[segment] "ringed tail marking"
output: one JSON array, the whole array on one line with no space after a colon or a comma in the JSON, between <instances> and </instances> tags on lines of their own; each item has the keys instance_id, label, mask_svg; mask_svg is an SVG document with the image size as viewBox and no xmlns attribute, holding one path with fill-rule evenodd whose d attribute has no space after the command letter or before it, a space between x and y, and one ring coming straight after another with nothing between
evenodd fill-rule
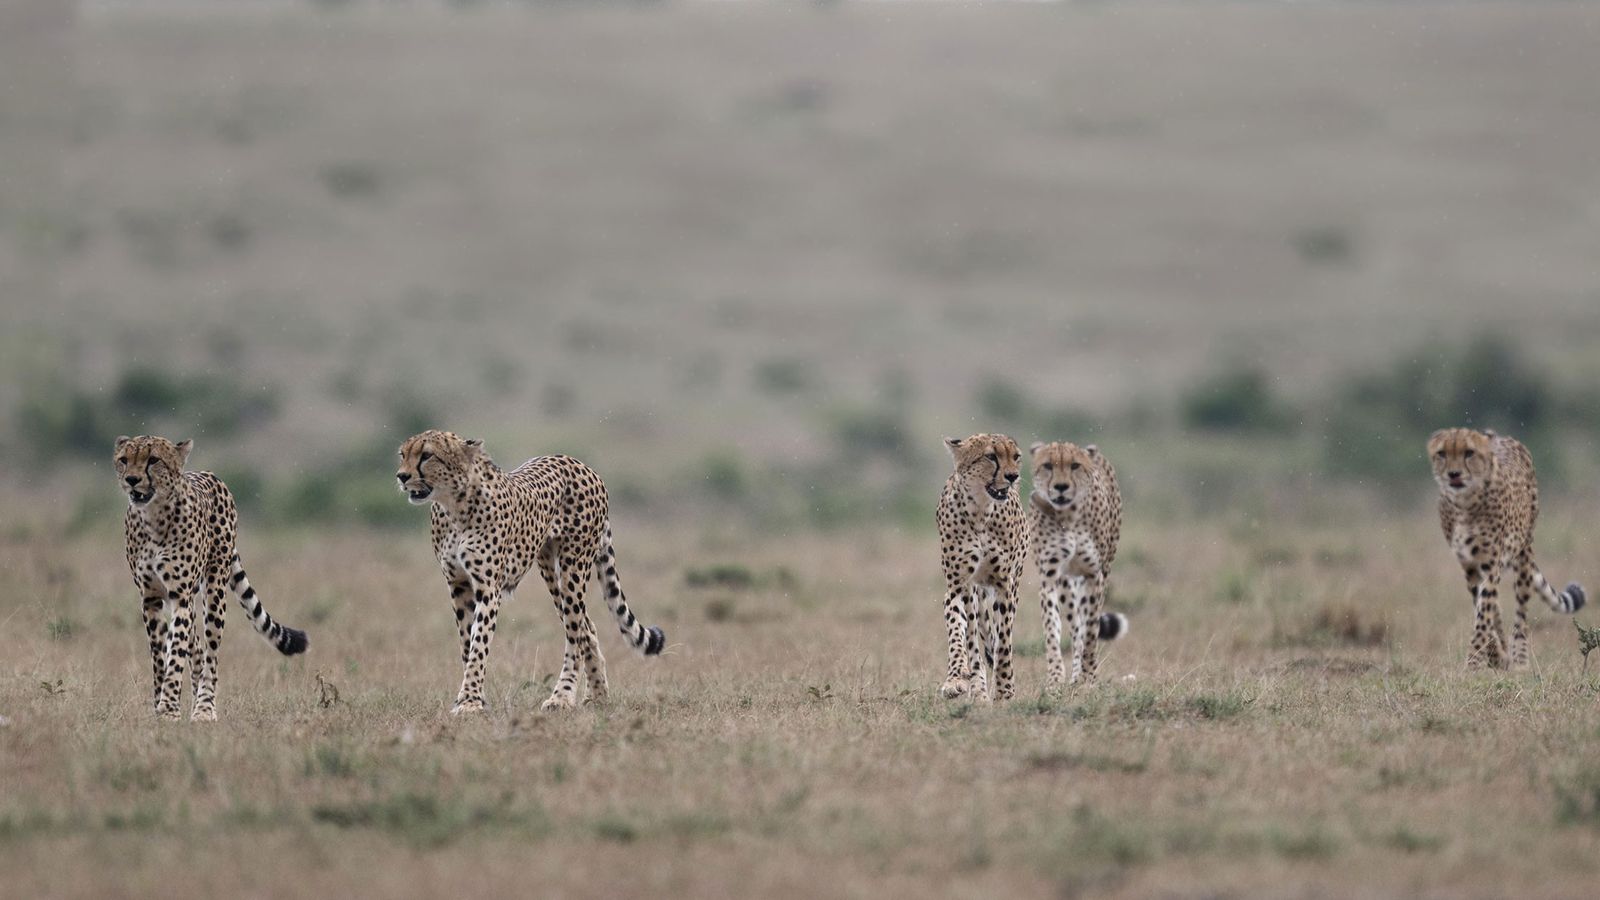
<instances>
[{"instance_id":1,"label":"ringed tail marking","mask_svg":"<svg viewBox=\"0 0 1600 900\"><path fill-rule=\"evenodd\" d=\"M268 614L248 580L237 552L232 558L232 573L229 580L229 584L250 617L255 630L284 655L295 655L305 652L308 646L308 639L304 631L281 625Z\"/></svg>"},{"instance_id":2,"label":"ringed tail marking","mask_svg":"<svg viewBox=\"0 0 1600 900\"><path fill-rule=\"evenodd\" d=\"M1105 641L1115 640L1126 635L1129 627L1129 621L1123 613L1109 613L1101 613L1098 625L1098 639Z\"/></svg>"},{"instance_id":3,"label":"ringed tail marking","mask_svg":"<svg viewBox=\"0 0 1600 900\"><path fill-rule=\"evenodd\" d=\"M629 645L647 656L659 655L665 646L665 634L661 628L654 626L646 627L637 619L627 604L616 569L616 559L612 541L612 532L608 521L605 527L600 547L597 553L595 569L602 586L606 604L616 619L620 631Z\"/></svg>"},{"instance_id":4,"label":"ringed tail marking","mask_svg":"<svg viewBox=\"0 0 1600 900\"><path fill-rule=\"evenodd\" d=\"M1558 594L1539 570L1535 569L1533 577L1533 586L1536 592L1555 612L1571 614L1581 610L1586 604L1585 590L1576 582L1569 584L1566 589Z\"/></svg>"}]
</instances>

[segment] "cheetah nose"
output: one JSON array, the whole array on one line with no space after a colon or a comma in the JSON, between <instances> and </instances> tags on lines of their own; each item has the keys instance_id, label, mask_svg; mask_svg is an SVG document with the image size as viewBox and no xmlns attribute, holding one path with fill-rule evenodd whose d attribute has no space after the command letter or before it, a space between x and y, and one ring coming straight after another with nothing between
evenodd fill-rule
<instances>
[{"instance_id":1,"label":"cheetah nose","mask_svg":"<svg viewBox=\"0 0 1600 900\"><path fill-rule=\"evenodd\" d=\"M411 475L405 472L399 472L396 476L399 482L403 484L409 481Z\"/></svg>"},{"instance_id":2,"label":"cheetah nose","mask_svg":"<svg viewBox=\"0 0 1600 900\"><path fill-rule=\"evenodd\" d=\"M130 485L135 485L139 483L140 479L138 476L126 476L125 481Z\"/></svg>"},{"instance_id":3,"label":"cheetah nose","mask_svg":"<svg viewBox=\"0 0 1600 900\"><path fill-rule=\"evenodd\" d=\"M1057 493L1065 493L1070 485L1064 483L1058 483L1052 486Z\"/></svg>"},{"instance_id":4,"label":"cheetah nose","mask_svg":"<svg viewBox=\"0 0 1600 900\"><path fill-rule=\"evenodd\" d=\"M1447 477L1453 480L1457 480L1461 478L1462 473L1458 471L1451 471L1447 473Z\"/></svg>"},{"instance_id":5,"label":"cheetah nose","mask_svg":"<svg viewBox=\"0 0 1600 900\"><path fill-rule=\"evenodd\" d=\"M1005 475L1005 479L1009 482L1016 482L1019 477L1019 473L1009 473Z\"/></svg>"}]
</instances>

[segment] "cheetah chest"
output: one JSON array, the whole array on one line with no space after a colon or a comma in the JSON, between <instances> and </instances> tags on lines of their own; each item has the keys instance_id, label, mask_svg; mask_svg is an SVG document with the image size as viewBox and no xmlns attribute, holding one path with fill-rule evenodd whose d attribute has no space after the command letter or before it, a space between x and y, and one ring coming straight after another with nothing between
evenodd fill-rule
<instances>
[{"instance_id":1,"label":"cheetah chest","mask_svg":"<svg viewBox=\"0 0 1600 900\"><path fill-rule=\"evenodd\" d=\"M1100 568L1100 555L1098 547L1092 536L1085 530L1062 529L1043 536L1039 543L1038 558L1042 574L1046 577L1082 577L1096 574Z\"/></svg>"}]
</instances>

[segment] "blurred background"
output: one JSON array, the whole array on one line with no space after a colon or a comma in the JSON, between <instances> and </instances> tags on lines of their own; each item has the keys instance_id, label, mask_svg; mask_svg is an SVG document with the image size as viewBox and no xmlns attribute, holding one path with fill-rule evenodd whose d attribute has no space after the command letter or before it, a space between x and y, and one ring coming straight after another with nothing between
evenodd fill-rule
<instances>
[{"instance_id":1,"label":"blurred background","mask_svg":"<svg viewBox=\"0 0 1600 900\"><path fill-rule=\"evenodd\" d=\"M46 497L50 529L115 529L121 502L106 473L113 436L144 431L197 440L194 464L223 474L253 523L415 526L422 516L392 490L393 451L405 435L435 425L484 439L503 466L552 451L581 455L607 478L619 514L668 523L720 521L771 531L885 526L925 530L948 463L939 437L984 430L1100 444L1119 466L1136 515L1208 515L1220 508L1355 521L1376 505L1415 508L1432 490L1420 443L1433 428L1460 423L1497 427L1532 444L1546 485L1591 503L1600 471L1600 164L1600 15L1580 3L1085 3L1033 4L545 2L16 2L0 12L0 414L8 459L0 483L7 504Z\"/></svg>"}]
</instances>

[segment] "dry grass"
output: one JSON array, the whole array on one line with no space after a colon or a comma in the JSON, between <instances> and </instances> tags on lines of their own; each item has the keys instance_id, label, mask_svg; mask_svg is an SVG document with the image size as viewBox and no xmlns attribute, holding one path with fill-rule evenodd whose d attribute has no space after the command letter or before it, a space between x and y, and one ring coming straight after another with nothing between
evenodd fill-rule
<instances>
[{"instance_id":1,"label":"dry grass","mask_svg":"<svg viewBox=\"0 0 1600 900\"><path fill-rule=\"evenodd\" d=\"M1509 324L1575 384L1600 374L1593 281L1594 14L1573 3L1382 4L718 5L532 9L161 3L64 5L34 0L0 37L32 77L5 79L0 241L0 411L58 381L107 399L130 366L228 374L277 398L279 414L227 438L175 415L154 424L197 431L206 467L282 480L348 457L361 502L398 503L368 452L418 418L488 438L504 463L522 451L579 451L616 487L619 552L631 599L671 640L665 657L644 662L608 638L614 703L553 718L536 713L560 658L555 615L531 588L507 608L493 652L486 714L450 720L458 645L421 516L397 533L244 530L249 570L274 614L312 634L310 655L284 661L231 616L216 725L160 725L145 708L147 662L104 472L66 465L36 480L42 454L8 428L0 490L0 897L390 896L1589 896L1600 874L1600 709L1568 621L1535 609L1531 673L1463 672L1469 612L1431 512L1327 483L1317 460L1226 437L1197 442L1158 431L1115 444L1131 504L1113 598L1134 626L1106 655L1101 687L1045 699L1037 608L1025 592L1019 699L999 708L939 700L943 646L934 540L889 530L785 534L781 515L748 532L646 487L689 484L747 506L830 502L828 460L990 426L988 401L1012 392L1043 410L1165 409L1220 357L1258 362L1300 401L1325 395L1328 376ZM1553 580L1600 572L1581 501L1551 490L1540 543ZM863 484L905 464L897 449L871 460ZM778 484L774 460L807 473ZM1569 477L1595 471L1575 450Z\"/></svg>"},{"instance_id":2,"label":"dry grass","mask_svg":"<svg viewBox=\"0 0 1600 900\"><path fill-rule=\"evenodd\" d=\"M1132 637L1109 648L1102 686L1054 699L1037 696L1041 661L1024 659L1018 700L994 707L939 700L942 649L932 540L883 532L783 540L621 528L622 574L645 617L668 628L670 652L643 662L608 638L615 702L560 717L536 712L558 661L556 618L530 589L511 604L494 647L488 714L455 722L444 711L455 685L454 634L421 527L391 535L251 534L245 547L253 576L276 614L311 631L312 653L286 662L234 621L225 645L219 725L159 725L145 709L145 660L115 536L99 530L72 542L21 535L0 548L12 602L4 622L0 744L0 864L15 895L134 896L167 889L167 866L190 872L171 896L367 893L414 897L464 890L594 897L666 892L678 895L877 896L907 893L1132 896L1325 893L1576 896L1594 883L1600 777L1586 748L1600 726L1596 683L1583 678L1570 623L1536 611L1533 672L1469 674L1461 669L1468 620L1450 560L1425 513L1371 523L1351 539L1360 561L1329 579L1313 530L1286 537L1298 561L1256 568L1260 547L1231 528L1134 528L1117 586L1133 614ZM1314 623L1330 609L1389 626L1384 640L1285 642L1272 623ZM1198 589L1224 568L1249 580L1302 578L1305 592L1259 591L1242 604ZM1594 571L1596 555L1551 560L1552 571ZM1034 641L1039 626L1029 586L1021 637ZM717 614L706 598L733 598L738 615ZM739 568L788 576L733 579ZM1571 534L1558 511L1548 533Z\"/></svg>"}]
</instances>

